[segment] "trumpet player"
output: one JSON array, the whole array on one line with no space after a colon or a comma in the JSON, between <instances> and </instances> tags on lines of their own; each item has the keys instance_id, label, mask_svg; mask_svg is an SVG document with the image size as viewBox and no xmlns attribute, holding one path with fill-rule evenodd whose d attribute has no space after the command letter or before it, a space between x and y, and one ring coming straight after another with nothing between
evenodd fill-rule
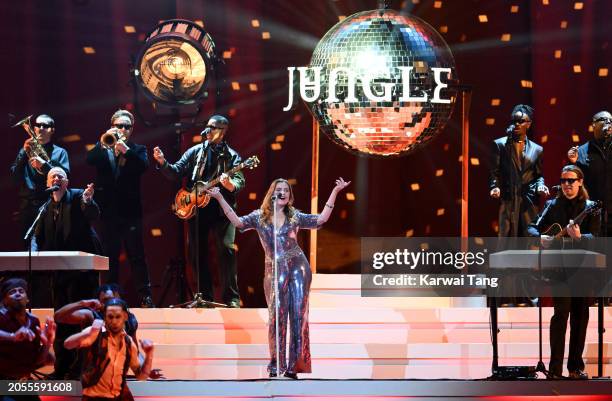
<instances>
[{"instance_id":1,"label":"trumpet player","mask_svg":"<svg viewBox=\"0 0 612 401\"><path fill-rule=\"evenodd\" d=\"M52 143L52 138L55 131L55 121L48 115L42 114L35 118L33 126L30 125L30 119L25 119L19 123L28 133L30 137L26 139L15 160L11 166L10 171L13 181L19 186L18 195L20 200L19 215L22 228L22 237L33 222L40 207L50 197L45 191L47 174L52 167L60 167L69 174L69 159L67 151L63 148Z\"/></svg>"},{"instance_id":2,"label":"trumpet player","mask_svg":"<svg viewBox=\"0 0 612 401\"><path fill-rule=\"evenodd\" d=\"M121 247L125 248L136 286L139 292L141 307L153 307L148 268L145 257L143 236L141 189L141 178L149 164L146 147L131 141L134 123L133 114L126 110L117 110L111 117L111 128L102 135L99 142L87 153L87 163L95 167L97 171L95 199L101 208L101 233L105 256L109 257L109 275L105 281L119 283L119 258Z\"/></svg>"}]
</instances>

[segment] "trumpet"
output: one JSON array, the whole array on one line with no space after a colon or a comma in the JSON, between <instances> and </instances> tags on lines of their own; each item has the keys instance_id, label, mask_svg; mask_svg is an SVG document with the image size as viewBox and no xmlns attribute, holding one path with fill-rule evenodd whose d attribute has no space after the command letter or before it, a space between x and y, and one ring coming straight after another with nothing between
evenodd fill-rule
<instances>
[{"instance_id":1,"label":"trumpet","mask_svg":"<svg viewBox=\"0 0 612 401\"><path fill-rule=\"evenodd\" d=\"M125 135L115 128L114 128L102 134L100 138L100 143L103 148L108 149L114 149L114 147L118 141L126 141Z\"/></svg>"},{"instance_id":2,"label":"trumpet","mask_svg":"<svg viewBox=\"0 0 612 401\"><path fill-rule=\"evenodd\" d=\"M38 157L46 162L50 162L50 158L40 142L39 141L35 132L33 131L31 121L32 115L29 115L21 120L11 127L14 128L20 126L28 133L31 139L29 148L26 152L29 159ZM38 168L35 170L39 173L44 175L44 172Z\"/></svg>"}]
</instances>

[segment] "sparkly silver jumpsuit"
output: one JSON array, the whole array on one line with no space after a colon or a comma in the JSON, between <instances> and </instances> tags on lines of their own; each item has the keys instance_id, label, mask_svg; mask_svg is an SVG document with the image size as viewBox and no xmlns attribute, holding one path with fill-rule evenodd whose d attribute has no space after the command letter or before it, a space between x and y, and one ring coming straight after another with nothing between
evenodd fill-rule
<instances>
[{"instance_id":1,"label":"sparkly silver jumpsuit","mask_svg":"<svg viewBox=\"0 0 612 401\"><path fill-rule=\"evenodd\" d=\"M277 234L277 242L279 290L279 327L280 365L281 373L285 371L293 373L311 373L311 359L309 339L308 314L308 301L312 275L309 263L297 242L297 234L299 229L316 229L318 216L296 211L292 219L287 219ZM241 232L251 229L256 229L265 253L265 268L264 287L269 313L269 332L268 336L271 359L268 368L269 372L276 373L275 327L274 271L273 260L274 248L273 225L261 222L261 210L256 210L251 213L239 218L244 225ZM285 356L288 317L291 331L288 363Z\"/></svg>"}]
</instances>

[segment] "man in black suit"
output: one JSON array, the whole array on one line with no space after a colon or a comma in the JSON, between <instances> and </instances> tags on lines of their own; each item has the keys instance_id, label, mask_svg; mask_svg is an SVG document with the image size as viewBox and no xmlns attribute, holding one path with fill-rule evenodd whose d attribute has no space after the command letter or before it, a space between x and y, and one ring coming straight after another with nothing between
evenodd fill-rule
<instances>
[{"instance_id":1,"label":"man in black suit","mask_svg":"<svg viewBox=\"0 0 612 401\"><path fill-rule=\"evenodd\" d=\"M104 254L109 257L109 273L108 282L119 282L119 257L122 245L124 246L140 296L140 307L154 307L152 299L148 268L145 257L143 235L141 192L141 177L149 165L146 147L130 141L134 123L134 116L128 110L117 110L111 118L111 128L105 133L105 139L114 138L114 145L109 145L99 142L87 153L87 162L97 169L96 186L96 199L102 210L102 237L104 245Z\"/></svg>"},{"instance_id":2,"label":"man in black suit","mask_svg":"<svg viewBox=\"0 0 612 401\"><path fill-rule=\"evenodd\" d=\"M495 140L493 150L493 156L490 174L490 196L495 199L500 199L500 204L498 218L498 237L526 237L528 225L535 219L538 213L540 195L548 195L549 191L545 185L542 171L543 167L543 147L530 140L527 136L533 122L534 112L533 108L527 105L519 104L513 108L511 116L511 124L506 130L506 135ZM527 289L530 285L530 278L526 275L517 275L513 280L516 284L515 291L521 293L519 298L502 298L500 306L526 306L530 303L535 304L536 300L527 298ZM506 287L515 284L507 283Z\"/></svg>"},{"instance_id":3,"label":"man in black suit","mask_svg":"<svg viewBox=\"0 0 612 401\"><path fill-rule=\"evenodd\" d=\"M60 167L69 175L69 158L66 150L52 143L52 137L55 132L55 122L49 115L41 114L35 120L32 130L38 141L49 157L48 162L31 152L32 138L26 139L23 146L19 151L15 160L10 169L12 179L19 186L18 195L20 199L19 214L22 227L21 237L23 237L33 222L41 205L48 199L48 195L45 191L46 187L47 174L52 167Z\"/></svg>"},{"instance_id":4,"label":"man in black suit","mask_svg":"<svg viewBox=\"0 0 612 401\"><path fill-rule=\"evenodd\" d=\"M545 185L542 170L543 163L542 159L543 148L528 138L527 134L532 124L533 118L533 108L521 104L514 107L511 117L512 122L506 131L507 135L494 140L493 158L490 177L490 196L501 201L499 212L499 237L506 237L526 236L528 224L535 218L538 212L540 195L548 195L548 189Z\"/></svg>"},{"instance_id":5,"label":"man in black suit","mask_svg":"<svg viewBox=\"0 0 612 401\"><path fill-rule=\"evenodd\" d=\"M101 245L91 224L100 214L99 208L93 199L94 191L94 183L89 184L85 190L79 189L68 189L69 182L65 171L58 167L53 167L47 175L47 188L58 187L55 191L51 192L51 198L48 202L36 228L32 243L32 251L80 251L97 254L101 254ZM90 271L85 272L72 270L55 271L53 281L53 305L56 310L65 305L87 297L96 289L99 284L98 272ZM59 379L70 378L75 379L79 377L71 370L71 366L76 359L76 353L65 350L62 345L65 338L77 331L79 327L58 324L54 348L56 354L55 369L53 377Z\"/></svg>"}]
</instances>

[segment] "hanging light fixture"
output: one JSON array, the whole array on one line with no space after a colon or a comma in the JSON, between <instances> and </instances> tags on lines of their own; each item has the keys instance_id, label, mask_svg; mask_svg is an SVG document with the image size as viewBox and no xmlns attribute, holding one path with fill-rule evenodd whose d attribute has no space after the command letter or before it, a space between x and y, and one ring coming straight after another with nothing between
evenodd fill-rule
<instances>
[{"instance_id":1,"label":"hanging light fixture","mask_svg":"<svg viewBox=\"0 0 612 401\"><path fill-rule=\"evenodd\" d=\"M191 21L178 19L161 22L146 38L143 47L138 55L133 72L135 80L145 95L154 102L173 107L195 104L207 96L207 85L215 67L217 60L214 43L210 35L199 25Z\"/></svg>"}]
</instances>

